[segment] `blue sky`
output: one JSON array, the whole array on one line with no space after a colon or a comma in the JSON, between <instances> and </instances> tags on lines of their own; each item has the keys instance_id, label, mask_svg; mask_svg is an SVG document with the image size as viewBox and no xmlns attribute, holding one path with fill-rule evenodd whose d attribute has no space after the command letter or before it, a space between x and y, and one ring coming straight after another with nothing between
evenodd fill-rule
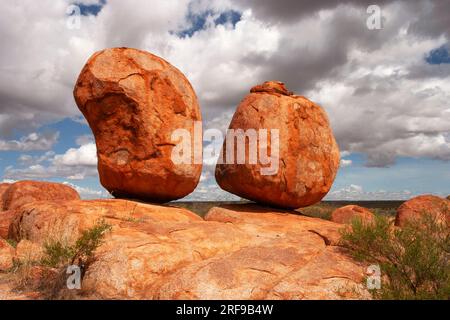
<instances>
[{"instance_id":1,"label":"blue sky","mask_svg":"<svg viewBox=\"0 0 450 320\"><path fill-rule=\"evenodd\" d=\"M73 102L72 91L77 75L88 57L95 51L106 47L121 46L137 47L162 56L182 70L192 82L200 101L205 127L225 130L237 105L252 86L266 80L286 81L288 88L321 104L328 114L342 153L341 167L328 199L406 199L416 194L431 193L442 195L450 195L450 86L449 25L444 13L440 19L438 1L428 1L436 11L397 1L387 1L382 9L387 19L383 29L374 32L364 29L365 8L350 0L348 7L336 7L325 0L323 7L291 1L285 3L297 19L265 2L257 6L251 0L245 5L236 1L154 1L150 4L136 0L136 5L126 5L118 1L46 1L47 10L27 17L27 11L17 16L11 5L3 3L1 12L5 30L10 29L10 35L0 34L5 49L0 58L0 66L5 72L0 77L0 180L40 179L71 184L86 198L108 197L108 193L101 187L96 170L95 147L91 131ZM236 198L219 189L213 178L213 166L205 165L200 185L188 200L219 200ZM80 30L69 30L60 22L67 18L66 9L69 4L79 5L82 13ZM412 11L421 19L407 20ZM431 15L439 22L426 24ZM33 5L24 0L17 5Z\"/></svg>"}]
</instances>

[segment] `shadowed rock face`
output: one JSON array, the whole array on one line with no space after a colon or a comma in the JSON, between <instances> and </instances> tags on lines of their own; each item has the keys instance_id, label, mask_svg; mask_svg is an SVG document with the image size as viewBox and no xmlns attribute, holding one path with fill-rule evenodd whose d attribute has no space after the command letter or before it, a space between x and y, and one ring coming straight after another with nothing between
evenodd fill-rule
<instances>
[{"instance_id":1,"label":"shadowed rock face","mask_svg":"<svg viewBox=\"0 0 450 320\"><path fill-rule=\"evenodd\" d=\"M431 215L440 221L450 223L450 200L436 196L430 195L422 195L413 198L405 202L397 209L397 213L395 223L396 226L403 227L409 221L417 221L426 214L430 214Z\"/></svg>"},{"instance_id":2,"label":"shadowed rock face","mask_svg":"<svg viewBox=\"0 0 450 320\"><path fill-rule=\"evenodd\" d=\"M311 205L321 200L329 191L333 182L339 166L339 150L331 130L327 116L322 108L302 96L297 96L286 89L283 83L271 81L255 87L251 89L251 93L240 103L228 129L256 129L279 130L279 166L275 174L267 175L261 174L261 169L269 166L260 162L251 165L247 156L245 164L238 164L218 163L215 172L216 179L221 188L238 196L261 203L283 208L297 208ZM223 148L225 154L230 151L226 139ZM274 150L271 140L267 138L268 150ZM247 153L249 148L249 140L245 140Z\"/></svg>"},{"instance_id":3,"label":"shadowed rock face","mask_svg":"<svg viewBox=\"0 0 450 320\"><path fill-rule=\"evenodd\" d=\"M3 207L3 195L5 192L10 186L10 184L8 183L4 183L0 184L0 211L4 210Z\"/></svg>"},{"instance_id":4,"label":"shadowed rock face","mask_svg":"<svg viewBox=\"0 0 450 320\"><path fill-rule=\"evenodd\" d=\"M360 206L354 205L348 205L337 209L332 212L331 217L331 221L338 223L345 224L351 224L354 219L361 219L362 222L374 222L374 216L372 212L365 208Z\"/></svg>"},{"instance_id":5,"label":"shadowed rock face","mask_svg":"<svg viewBox=\"0 0 450 320\"><path fill-rule=\"evenodd\" d=\"M337 247L341 225L328 221L298 215L294 212L269 209L253 205L238 205L212 208L204 220L187 210L174 207L150 205L124 200L92 200L94 201L36 202L21 207L10 231L10 237L20 241L28 240L40 246L50 238L71 242L75 241L82 231L93 226L101 218L113 226L104 243L96 252L95 262L89 266L83 281L83 297L107 299L333 299L369 297L360 284L364 276L364 268L350 259L341 248Z\"/></svg>"},{"instance_id":6,"label":"shadowed rock face","mask_svg":"<svg viewBox=\"0 0 450 320\"><path fill-rule=\"evenodd\" d=\"M195 92L186 77L177 69L161 58L143 51L127 48L114 48L97 52L88 60L79 77L74 90L76 103L90 125L96 140L98 159L98 167L101 183L113 196L142 199L158 202L163 202L181 198L192 192L198 183L201 172L201 144L198 164L194 164L194 153L192 149L192 164L174 164L171 159L172 150L176 143L170 138L175 129L186 129L194 138L194 122L202 120Z\"/></svg>"}]
</instances>

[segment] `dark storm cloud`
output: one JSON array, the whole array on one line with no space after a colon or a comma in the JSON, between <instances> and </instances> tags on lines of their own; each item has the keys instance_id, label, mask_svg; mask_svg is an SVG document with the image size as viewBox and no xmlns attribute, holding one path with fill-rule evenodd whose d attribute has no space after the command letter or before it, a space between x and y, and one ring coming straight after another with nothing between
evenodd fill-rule
<instances>
[{"instance_id":1,"label":"dark storm cloud","mask_svg":"<svg viewBox=\"0 0 450 320\"><path fill-rule=\"evenodd\" d=\"M417 34L427 37L437 37L445 35L448 39L450 35L450 2L447 0L433 0L431 1L420 1L420 10L417 11L417 18L409 25L408 31Z\"/></svg>"},{"instance_id":2,"label":"dark storm cloud","mask_svg":"<svg viewBox=\"0 0 450 320\"><path fill-rule=\"evenodd\" d=\"M273 22L284 22L291 23L297 21L307 15L313 14L319 10L328 9L332 9L340 5L344 5L349 4L366 8L370 5L376 4L380 6L385 4L394 2L394 0L379 0L375 1L369 0L326 0L322 1L314 0L282 0L278 1L268 0L233 0L238 7L247 8L252 8L256 16L259 18Z\"/></svg>"}]
</instances>

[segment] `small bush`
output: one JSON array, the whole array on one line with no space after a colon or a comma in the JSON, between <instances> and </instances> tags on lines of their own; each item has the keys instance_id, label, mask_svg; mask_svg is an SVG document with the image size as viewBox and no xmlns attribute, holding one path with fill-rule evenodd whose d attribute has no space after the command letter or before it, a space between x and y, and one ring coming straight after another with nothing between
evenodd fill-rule
<instances>
[{"instance_id":1,"label":"small bush","mask_svg":"<svg viewBox=\"0 0 450 320\"><path fill-rule=\"evenodd\" d=\"M86 262L90 259L97 248L103 244L105 234L110 231L112 227L104 221L101 221L93 227L83 232L80 238L76 241L71 262L72 265L77 261L82 261Z\"/></svg>"},{"instance_id":2,"label":"small bush","mask_svg":"<svg viewBox=\"0 0 450 320\"><path fill-rule=\"evenodd\" d=\"M60 241L51 241L44 244L44 256L41 261L41 264L48 267L55 268L64 265L68 264L71 259L74 255L74 247L64 244Z\"/></svg>"},{"instance_id":3,"label":"small bush","mask_svg":"<svg viewBox=\"0 0 450 320\"><path fill-rule=\"evenodd\" d=\"M81 235L77 240L74 245L70 245L63 243L60 241L53 241L47 242L44 246L44 257L41 262L43 265L54 268L63 266L72 265L77 263L79 266L84 265L89 262L97 248L103 244L103 240L106 233L111 230L111 226L102 220L91 228L83 231Z\"/></svg>"},{"instance_id":4,"label":"small bush","mask_svg":"<svg viewBox=\"0 0 450 320\"><path fill-rule=\"evenodd\" d=\"M69 265L76 265L80 267L81 271L81 277L83 277L88 267L93 262L95 250L103 244L106 233L111 230L111 225L107 224L103 219L94 225L93 227L82 232L80 236L72 246L61 241L49 241L44 246L44 257L40 260L40 265L46 267L46 274L39 285L39 289L44 296L48 299L52 299L60 297L64 292L67 278L66 269Z\"/></svg>"},{"instance_id":5,"label":"small bush","mask_svg":"<svg viewBox=\"0 0 450 320\"><path fill-rule=\"evenodd\" d=\"M11 246L14 248L16 248L18 244L16 240L12 239L6 239L6 242Z\"/></svg>"},{"instance_id":6,"label":"small bush","mask_svg":"<svg viewBox=\"0 0 450 320\"><path fill-rule=\"evenodd\" d=\"M38 290L44 299L50 299L61 298L64 293L67 277L66 270L69 265L76 265L80 267L82 278L88 267L93 262L95 250L104 243L105 234L113 228L102 219L93 226L93 227L82 232L80 236L74 244L70 245L62 241L51 240L44 244L44 252L43 256L40 260L34 261L30 260L14 261L14 266L9 271L15 275L16 288L20 290Z\"/></svg>"},{"instance_id":7,"label":"small bush","mask_svg":"<svg viewBox=\"0 0 450 320\"><path fill-rule=\"evenodd\" d=\"M29 286L30 283L32 279L32 269L34 266L34 262L29 260L23 261L14 260L13 263L13 267L8 271L11 273L15 275L14 281L16 289L23 289Z\"/></svg>"},{"instance_id":8,"label":"small bush","mask_svg":"<svg viewBox=\"0 0 450 320\"><path fill-rule=\"evenodd\" d=\"M449 265L450 247L450 229L448 223L439 221L431 215L425 214L421 219L409 222L404 228L393 228L391 221L385 217L377 216L373 224L365 224L358 220L353 221L351 228L344 229L342 233L341 245L349 250L352 256L357 260L370 264L377 264L381 267L382 277L381 289L372 291L373 297L379 299L450 299L450 269Z\"/></svg>"}]
</instances>

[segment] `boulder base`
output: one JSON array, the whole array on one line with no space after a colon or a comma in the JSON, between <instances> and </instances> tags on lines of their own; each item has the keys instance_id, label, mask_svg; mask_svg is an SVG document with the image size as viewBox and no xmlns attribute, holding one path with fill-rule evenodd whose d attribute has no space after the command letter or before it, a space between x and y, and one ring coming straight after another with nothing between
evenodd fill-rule
<instances>
[{"instance_id":1,"label":"boulder base","mask_svg":"<svg viewBox=\"0 0 450 320\"><path fill-rule=\"evenodd\" d=\"M298 215L294 212L269 209L253 205L238 205L212 208L204 220L188 210L174 207L149 205L123 200L93 200L95 201L35 202L21 207L12 227L12 236L18 240L28 240L42 246L49 238L57 238L71 243L76 240L80 233L102 219L112 226L112 231L105 237L105 242L96 252L95 262L89 267L83 280L83 289L81 293L84 298L112 299L326 299L369 298L368 294L361 285L365 268L348 258L345 251L338 247L340 225L329 221Z\"/></svg>"}]
</instances>

